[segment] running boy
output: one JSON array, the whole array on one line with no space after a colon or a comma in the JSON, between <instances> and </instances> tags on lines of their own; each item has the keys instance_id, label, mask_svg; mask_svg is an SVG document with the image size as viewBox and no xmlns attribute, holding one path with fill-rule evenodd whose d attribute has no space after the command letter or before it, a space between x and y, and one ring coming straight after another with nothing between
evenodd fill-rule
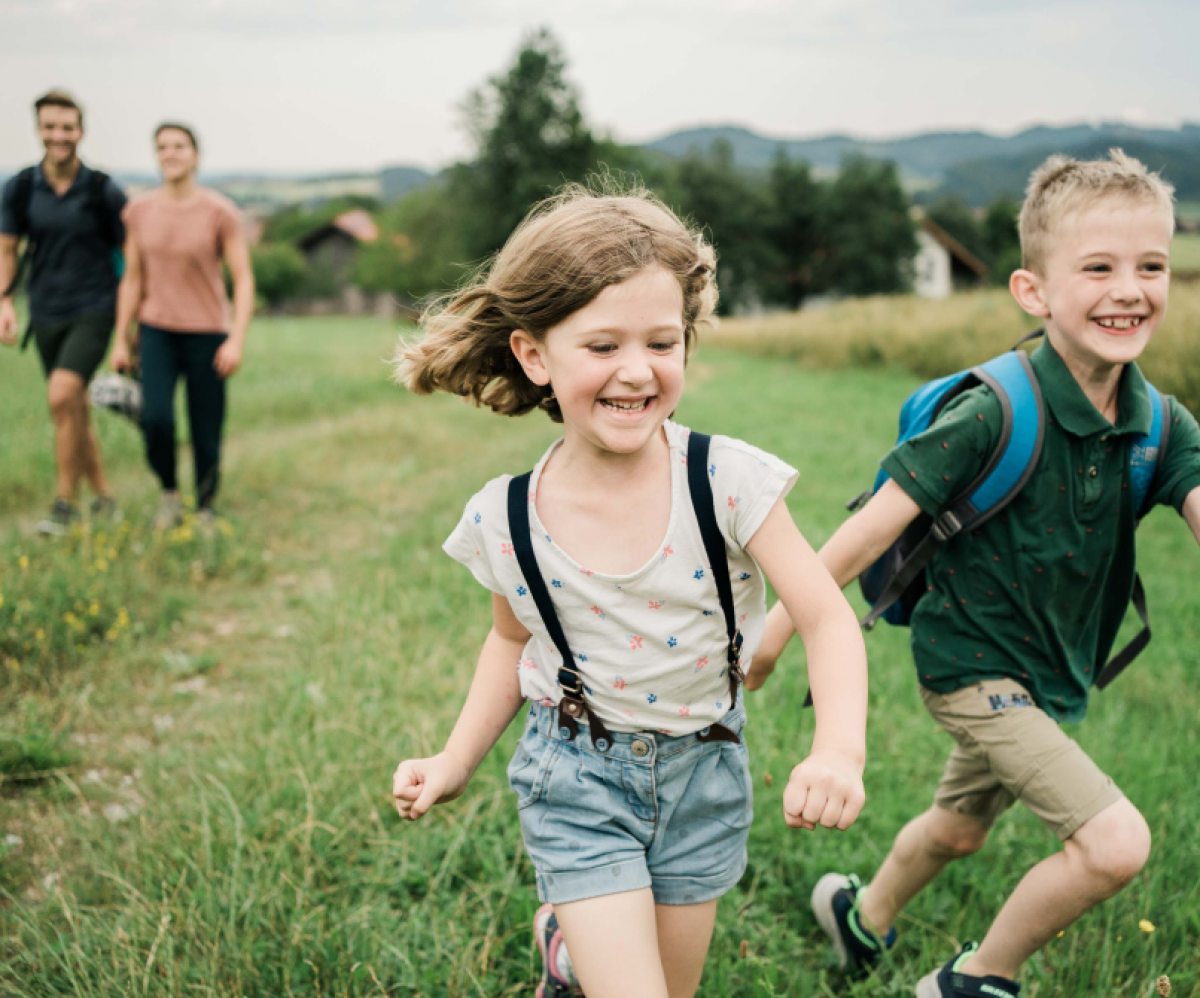
<instances>
[{"instance_id":1,"label":"running boy","mask_svg":"<svg viewBox=\"0 0 1200 998\"><path fill-rule=\"evenodd\" d=\"M913 649L925 707L956 742L930 809L905 826L871 884L834 873L822 878L813 893L813 910L846 966L861 973L894 941L894 922L904 906L950 862L980 850L1000 813L1020 799L1065 845L1026 873L979 945L972 943L917 985L918 998L1015 997L1019 970L1048 940L1130 882L1147 860L1151 836L1143 816L1058 724L1083 718L1090 688L1112 645L1130 598L1134 575L1136 515L1129 497L1129 435L1147 433L1152 417L1147 385L1135 362L1166 314L1173 216L1171 187L1116 149L1109 159L1085 162L1054 156L1033 173L1019 220L1024 265L1011 276L1010 290L1024 311L1045 321L1046 341L1030 358L1047 407L1044 446L1034 474L1001 516L943 546L928 570L929 589L911 615ZM1003 414L992 389L981 385L956 397L927 431L896 447L882 462L890 480L823 548L820 556L840 585L847 585L891 545L920 512L937 516L976 479L996 446ZM1200 542L1200 432L1190 412L1170 399L1170 445L1148 498L1148 504L1169 504L1182 514ZM748 678L749 689L764 683L792 631L785 609L775 606Z\"/></svg>"}]
</instances>

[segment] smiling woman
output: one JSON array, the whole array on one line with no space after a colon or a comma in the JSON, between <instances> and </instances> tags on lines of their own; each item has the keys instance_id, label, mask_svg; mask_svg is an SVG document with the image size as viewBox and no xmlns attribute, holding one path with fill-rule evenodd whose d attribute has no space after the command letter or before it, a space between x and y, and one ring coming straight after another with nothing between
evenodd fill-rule
<instances>
[{"instance_id":1,"label":"smiling woman","mask_svg":"<svg viewBox=\"0 0 1200 998\"><path fill-rule=\"evenodd\" d=\"M199 152L195 132L185 125L167 121L153 133L164 185L135 199L126 210L126 271L120 290L112 366L119 371L132 366L128 328L136 317L140 323L131 347L139 349L144 398L142 422L148 460L163 488L156 524L160 529L177 525L183 512L176 474L175 387L181 375L186 379L198 506L205 521L211 519L220 478L220 450L225 411L226 380L238 370L254 301L253 277L236 207L227 198L196 183ZM222 261L228 266L235 287L232 320L221 271Z\"/></svg>"}]
</instances>

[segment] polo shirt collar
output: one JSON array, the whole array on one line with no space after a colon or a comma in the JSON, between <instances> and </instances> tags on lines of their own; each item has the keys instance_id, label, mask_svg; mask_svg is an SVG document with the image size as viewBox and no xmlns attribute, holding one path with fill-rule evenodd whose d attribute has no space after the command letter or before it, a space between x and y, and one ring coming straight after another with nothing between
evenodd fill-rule
<instances>
[{"instance_id":1,"label":"polo shirt collar","mask_svg":"<svg viewBox=\"0 0 1200 998\"><path fill-rule=\"evenodd\" d=\"M65 194L69 194L84 185L89 174L93 171L81 161L80 168ZM34 173L35 188L40 187L46 190L53 190L45 173L43 160L38 163Z\"/></svg>"},{"instance_id":2,"label":"polo shirt collar","mask_svg":"<svg viewBox=\"0 0 1200 998\"><path fill-rule=\"evenodd\" d=\"M1106 431L1121 434L1146 434L1151 430L1152 414L1148 386L1136 363L1126 365L1118 390L1118 414L1116 423L1111 425L1092 403L1046 337L1041 346L1031 354L1030 361L1039 382L1043 396L1054 417L1064 429L1078 437L1085 437Z\"/></svg>"}]
</instances>

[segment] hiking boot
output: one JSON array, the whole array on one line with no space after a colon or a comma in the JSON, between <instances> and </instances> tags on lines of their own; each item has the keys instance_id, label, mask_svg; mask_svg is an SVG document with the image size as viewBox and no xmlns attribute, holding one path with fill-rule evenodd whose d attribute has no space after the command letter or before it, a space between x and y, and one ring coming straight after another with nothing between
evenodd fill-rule
<instances>
[{"instance_id":1,"label":"hiking boot","mask_svg":"<svg viewBox=\"0 0 1200 998\"><path fill-rule=\"evenodd\" d=\"M184 510L182 499L178 493L170 493L164 492L160 498L158 508L151 527L156 531L163 531L177 527L182 523Z\"/></svg>"},{"instance_id":2,"label":"hiking boot","mask_svg":"<svg viewBox=\"0 0 1200 998\"><path fill-rule=\"evenodd\" d=\"M111 524L118 524L123 518L123 514L113 496L103 495L94 497L89 508L90 519L94 522L105 522Z\"/></svg>"},{"instance_id":3,"label":"hiking boot","mask_svg":"<svg viewBox=\"0 0 1200 998\"><path fill-rule=\"evenodd\" d=\"M36 524L36 531L43 536L63 536L70 530L71 526L81 521L80 512L76 506L62 498L58 496L53 503L47 516Z\"/></svg>"},{"instance_id":4,"label":"hiking boot","mask_svg":"<svg viewBox=\"0 0 1200 998\"><path fill-rule=\"evenodd\" d=\"M207 539L212 539L215 535L217 527L217 517L213 509L209 507L203 507L196 513L196 526L199 533Z\"/></svg>"},{"instance_id":5,"label":"hiking boot","mask_svg":"<svg viewBox=\"0 0 1200 998\"><path fill-rule=\"evenodd\" d=\"M570 959L551 904L543 904L534 917L534 934L543 962L543 977L536 991L536 998L558 998L562 996L582 996L583 992L575 979Z\"/></svg>"},{"instance_id":6,"label":"hiking boot","mask_svg":"<svg viewBox=\"0 0 1200 998\"><path fill-rule=\"evenodd\" d=\"M1022 988L1019 984L1009 979L994 975L980 977L964 974L959 970L978 949L978 943L968 942L962 950L943 967L921 979L915 991L917 998L1017 998Z\"/></svg>"},{"instance_id":7,"label":"hiking boot","mask_svg":"<svg viewBox=\"0 0 1200 998\"><path fill-rule=\"evenodd\" d=\"M897 934L893 926L883 939L862 924L859 912L860 897L864 889L858 876L830 873L820 879L813 890L811 901L813 913L832 943L841 966L850 976L865 976L886 950L894 945Z\"/></svg>"}]
</instances>

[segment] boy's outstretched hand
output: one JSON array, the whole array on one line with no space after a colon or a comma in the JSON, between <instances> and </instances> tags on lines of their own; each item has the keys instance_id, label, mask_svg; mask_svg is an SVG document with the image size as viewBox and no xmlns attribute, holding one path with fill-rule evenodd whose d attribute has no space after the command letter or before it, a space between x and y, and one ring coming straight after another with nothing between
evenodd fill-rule
<instances>
[{"instance_id":1,"label":"boy's outstretched hand","mask_svg":"<svg viewBox=\"0 0 1200 998\"><path fill-rule=\"evenodd\" d=\"M421 818L433 805L448 802L460 796L469 781L471 774L467 768L445 751L433 757L407 760L400 763L393 777L393 796L399 817L409 821L415 821Z\"/></svg>"},{"instance_id":2,"label":"boy's outstretched hand","mask_svg":"<svg viewBox=\"0 0 1200 998\"><path fill-rule=\"evenodd\" d=\"M862 781L863 764L840 752L826 749L815 751L793 769L783 797L785 822L791 827L811 830L818 826L847 830L857 818L865 802L865 793Z\"/></svg>"}]
</instances>

